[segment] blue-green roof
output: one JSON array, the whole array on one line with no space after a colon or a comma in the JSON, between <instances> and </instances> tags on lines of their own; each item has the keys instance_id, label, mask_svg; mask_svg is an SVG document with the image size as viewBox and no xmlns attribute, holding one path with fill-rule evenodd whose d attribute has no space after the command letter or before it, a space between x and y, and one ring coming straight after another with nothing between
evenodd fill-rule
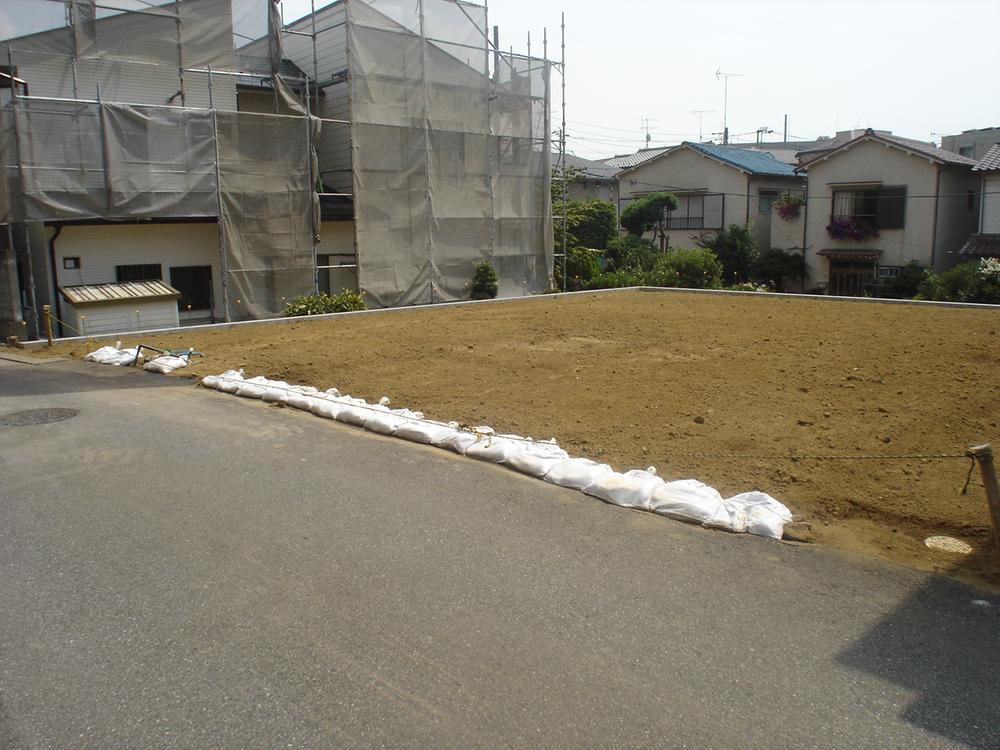
<instances>
[{"instance_id":1,"label":"blue-green roof","mask_svg":"<svg viewBox=\"0 0 1000 750\"><path fill-rule=\"evenodd\" d=\"M793 166L780 161L767 152L705 143L684 142L683 145L732 166L752 174L761 175L797 177Z\"/></svg>"}]
</instances>

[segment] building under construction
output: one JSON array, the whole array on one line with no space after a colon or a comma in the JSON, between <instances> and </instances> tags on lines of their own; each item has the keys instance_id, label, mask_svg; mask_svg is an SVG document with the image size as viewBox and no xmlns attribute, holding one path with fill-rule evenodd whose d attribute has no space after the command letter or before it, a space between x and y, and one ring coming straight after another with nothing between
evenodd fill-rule
<instances>
[{"instance_id":1,"label":"building under construction","mask_svg":"<svg viewBox=\"0 0 1000 750\"><path fill-rule=\"evenodd\" d=\"M475 264L489 259L499 274L501 296L528 294L550 287L553 262L550 187L550 76L554 63L497 49L484 6L453 0L339 0L285 26L277 0L179 0L162 4L138 0L4 0L13 33L0 43L0 246L0 322L7 335L37 336L40 306L50 303L59 319L79 321L62 310L71 300L61 289L159 279L181 294L177 302L181 323L274 317L296 295L356 287L372 307L410 305L467 298ZM100 332L67 328L64 336ZM138 319L132 328L154 328Z\"/></svg>"}]
</instances>

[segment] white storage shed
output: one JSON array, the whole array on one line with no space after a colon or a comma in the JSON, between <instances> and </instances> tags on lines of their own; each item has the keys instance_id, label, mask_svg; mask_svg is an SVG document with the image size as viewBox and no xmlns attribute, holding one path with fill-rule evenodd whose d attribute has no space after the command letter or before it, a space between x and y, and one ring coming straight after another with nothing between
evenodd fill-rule
<instances>
[{"instance_id":1,"label":"white storage shed","mask_svg":"<svg viewBox=\"0 0 1000 750\"><path fill-rule=\"evenodd\" d=\"M65 335L92 335L147 330L180 326L177 300L181 297L180 292L162 281L149 281L113 283L59 287L59 291L65 303L61 311L66 330Z\"/></svg>"}]
</instances>

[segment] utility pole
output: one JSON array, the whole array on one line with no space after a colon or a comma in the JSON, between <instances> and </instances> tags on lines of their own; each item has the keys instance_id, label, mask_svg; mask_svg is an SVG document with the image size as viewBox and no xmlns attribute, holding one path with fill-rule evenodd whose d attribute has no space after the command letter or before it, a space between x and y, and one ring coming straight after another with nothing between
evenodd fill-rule
<instances>
[{"instance_id":1,"label":"utility pole","mask_svg":"<svg viewBox=\"0 0 1000 750\"><path fill-rule=\"evenodd\" d=\"M650 147L651 138L650 131L650 123L658 121L656 119L650 120L650 118L642 117L641 120L641 128L645 134L645 144L646 148Z\"/></svg>"},{"instance_id":2,"label":"utility pole","mask_svg":"<svg viewBox=\"0 0 1000 750\"><path fill-rule=\"evenodd\" d=\"M702 142L703 138L703 118L704 114L715 113L715 110L692 110L691 113L697 115L699 120L699 142Z\"/></svg>"},{"instance_id":3,"label":"utility pole","mask_svg":"<svg viewBox=\"0 0 1000 750\"><path fill-rule=\"evenodd\" d=\"M774 131L766 126L762 126L756 130L756 145L760 146L763 134L773 133Z\"/></svg>"},{"instance_id":4,"label":"utility pole","mask_svg":"<svg viewBox=\"0 0 1000 750\"><path fill-rule=\"evenodd\" d=\"M728 80L732 77L742 77L742 74L721 72L721 68L716 70L716 79L722 78L724 81L724 109L723 132L723 144L728 146L729 140L729 136L727 120L728 108Z\"/></svg>"}]
</instances>

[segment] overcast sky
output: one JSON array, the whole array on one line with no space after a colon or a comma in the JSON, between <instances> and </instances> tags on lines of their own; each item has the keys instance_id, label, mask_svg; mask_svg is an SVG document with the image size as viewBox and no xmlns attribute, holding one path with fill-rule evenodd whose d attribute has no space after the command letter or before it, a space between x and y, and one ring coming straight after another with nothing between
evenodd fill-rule
<instances>
[{"instance_id":1,"label":"overcast sky","mask_svg":"<svg viewBox=\"0 0 1000 750\"><path fill-rule=\"evenodd\" d=\"M927 140L973 128L1000 126L1000 0L795 0L602 1L590 0L491 0L488 21L500 26L501 48L524 52L530 30L535 53L540 52L543 27L549 29L550 58L558 59L560 12L566 10L567 114L570 151L590 158L634 151L645 143L643 118L648 118L652 146L699 138L699 118L692 110L713 110L702 115L702 137L709 138L723 129L723 81L716 78L716 70L740 75L729 79L728 122L733 141L754 141L754 130L765 125L775 132L764 138L780 140L786 113L790 140L810 139L855 127L885 129L904 136ZM309 11L310 0L282 0L286 22ZM3 9L30 3L36 12L49 4L31 0L0 0L0 26L4 26ZM558 98L553 103L554 127L559 127Z\"/></svg>"}]
</instances>

